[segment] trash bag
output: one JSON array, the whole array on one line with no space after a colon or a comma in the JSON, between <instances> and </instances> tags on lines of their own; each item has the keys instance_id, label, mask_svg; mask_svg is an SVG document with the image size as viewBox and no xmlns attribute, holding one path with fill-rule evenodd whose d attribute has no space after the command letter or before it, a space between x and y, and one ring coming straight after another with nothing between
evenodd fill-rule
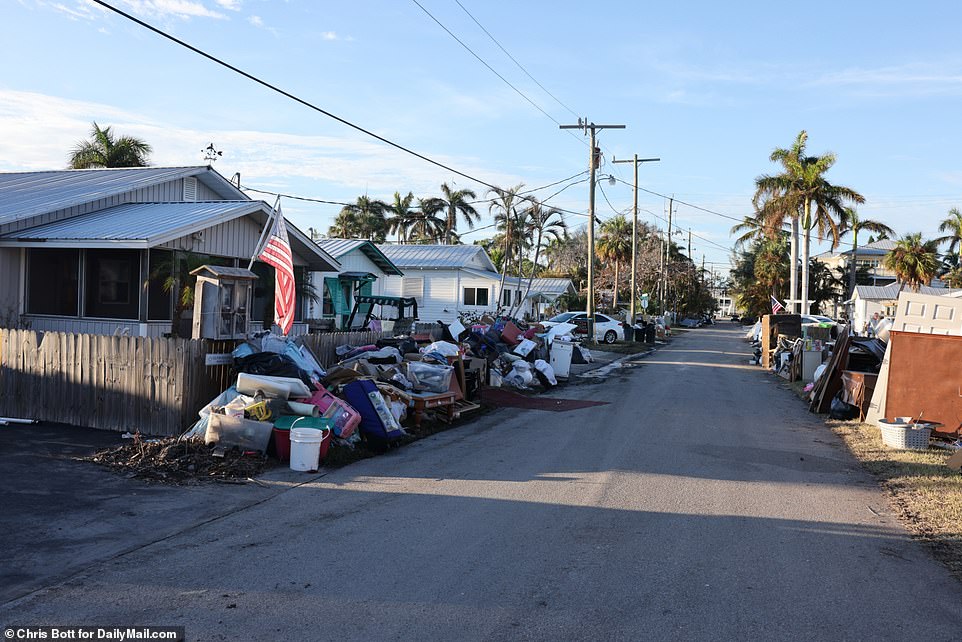
<instances>
[{"instance_id":1,"label":"trash bag","mask_svg":"<svg viewBox=\"0 0 962 642\"><path fill-rule=\"evenodd\" d=\"M831 419L842 420L850 420L859 417L859 408L845 402L841 399L842 392L839 392L833 399L831 403L829 415Z\"/></svg>"},{"instance_id":2,"label":"trash bag","mask_svg":"<svg viewBox=\"0 0 962 642\"><path fill-rule=\"evenodd\" d=\"M460 351L457 345L446 341L435 341L421 350L422 354L437 352L446 357L455 357L459 355Z\"/></svg>"},{"instance_id":3,"label":"trash bag","mask_svg":"<svg viewBox=\"0 0 962 642\"><path fill-rule=\"evenodd\" d=\"M537 372L541 373L551 386L556 386L558 383L551 365L546 361L542 359L534 361L534 366Z\"/></svg>"},{"instance_id":4,"label":"trash bag","mask_svg":"<svg viewBox=\"0 0 962 642\"><path fill-rule=\"evenodd\" d=\"M301 369L294 360L285 355L267 352L261 352L234 359L234 368L239 373L297 378L301 380L312 390L317 388L313 385L310 374Z\"/></svg>"}]
</instances>

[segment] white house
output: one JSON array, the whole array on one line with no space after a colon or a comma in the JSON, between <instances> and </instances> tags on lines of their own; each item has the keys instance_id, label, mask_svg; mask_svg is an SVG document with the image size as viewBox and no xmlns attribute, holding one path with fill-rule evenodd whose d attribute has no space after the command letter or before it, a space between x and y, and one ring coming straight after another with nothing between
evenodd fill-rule
<instances>
[{"instance_id":1,"label":"white house","mask_svg":"<svg viewBox=\"0 0 962 642\"><path fill-rule=\"evenodd\" d=\"M896 282L885 286L856 286L855 295L845 304L851 304L853 308L852 327L856 332L862 332L865 325L877 311L880 316L894 318L897 306L898 297L901 290L912 291L909 287ZM921 286L917 292L921 294L941 296L962 296L962 290Z\"/></svg>"},{"instance_id":2,"label":"white house","mask_svg":"<svg viewBox=\"0 0 962 642\"><path fill-rule=\"evenodd\" d=\"M503 312L515 306L515 317L536 316L566 292L575 292L570 279L536 278L525 301L529 280L506 276L502 287L502 279L484 249L475 245L403 245L381 244L377 246L391 262L404 271L404 275L379 279L374 285L374 293L395 296L412 296L417 299L420 320L426 322L441 321L448 323L463 315L473 316Z\"/></svg>"},{"instance_id":3,"label":"white house","mask_svg":"<svg viewBox=\"0 0 962 642\"><path fill-rule=\"evenodd\" d=\"M212 168L198 167L101 169L0 173L0 326L29 327L35 330L98 334L124 333L142 336L160 336L172 330L175 297L162 286L166 276L180 271L171 268L193 256L213 264L246 268L272 210L268 204L252 200ZM339 271L339 263L288 222L287 226L297 281L303 281L309 271ZM260 277L255 284L250 320L272 320L273 268L257 261L252 268ZM302 301L298 301L295 332L306 332ZM181 316L189 330L190 311Z\"/></svg>"},{"instance_id":4,"label":"white house","mask_svg":"<svg viewBox=\"0 0 962 642\"><path fill-rule=\"evenodd\" d=\"M321 300L319 304L310 303L308 316L312 319L329 319L333 321L336 329L345 329L354 306L356 294L383 294L379 281L388 276L403 277L404 273L370 240L330 239L317 240L317 245L341 264L340 272L321 272L312 274L314 287ZM362 323L368 310L363 309L355 319L355 325Z\"/></svg>"}]
</instances>

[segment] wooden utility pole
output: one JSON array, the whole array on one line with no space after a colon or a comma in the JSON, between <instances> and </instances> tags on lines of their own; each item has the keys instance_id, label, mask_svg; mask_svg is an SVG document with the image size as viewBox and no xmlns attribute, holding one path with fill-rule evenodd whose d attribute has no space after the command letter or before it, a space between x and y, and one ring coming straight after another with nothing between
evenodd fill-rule
<instances>
[{"instance_id":1,"label":"wooden utility pole","mask_svg":"<svg viewBox=\"0 0 962 642\"><path fill-rule=\"evenodd\" d=\"M594 209L597 166L600 162L600 150L596 146L596 131L604 129L624 129L626 125L598 125L589 122L585 119L579 119L578 125L559 125L560 129L582 129L586 134L590 134L589 151L589 169L590 173L589 190L588 224L587 231L588 254L587 275L587 306L588 333L589 341L594 341L594 316L595 312L594 289L594 258L595 254L594 239L594 228L595 218Z\"/></svg>"},{"instance_id":2,"label":"wooden utility pole","mask_svg":"<svg viewBox=\"0 0 962 642\"><path fill-rule=\"evenodd\" d=\"M669 202L668 221L668 225L666 237L666 244L663 268L664 287L663 290L663 314L667 316L668 306L667 300L669 293L669 281L670 261L670 252L672 228L673 200L671 196Z\"/></svg>"},{"instance_id":3,"label":"wooden utility pole","mask_svg":"<svg viewBox=\"0 0 962 642\"><path fill-rule=\"evenodd\" d=\"M653 162L660 161L660 158L649 158L639 159L637 154L634 154L633 160L619 160L612 158L612 163L633 163L634 175L633 202L632 245L630 289L631 289L630 299L629 324L634 325L636 313L636 304L637 294L636 290L637 264L637 238L638 216L638 164L646 162Z\"/></svg>"}]
</instances>

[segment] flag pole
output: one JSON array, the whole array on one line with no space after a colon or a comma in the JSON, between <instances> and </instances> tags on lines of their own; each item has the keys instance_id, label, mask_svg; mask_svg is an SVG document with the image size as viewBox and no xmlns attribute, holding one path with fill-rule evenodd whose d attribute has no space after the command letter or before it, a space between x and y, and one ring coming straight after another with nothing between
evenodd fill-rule
<instances>
[{"instance_id":1,"label":"flag pole","mask_svg":"<svg viewBox=\"0 0 962 642\"><path fill-rule=\"evenodd\" d=\"M280 203L280 194L277 197L271 213L268 218L255 248L247 269L251 270L254 262L259 254L265 239L271 228L275 217L277 214Z\"/></svg>"}]
</instances>

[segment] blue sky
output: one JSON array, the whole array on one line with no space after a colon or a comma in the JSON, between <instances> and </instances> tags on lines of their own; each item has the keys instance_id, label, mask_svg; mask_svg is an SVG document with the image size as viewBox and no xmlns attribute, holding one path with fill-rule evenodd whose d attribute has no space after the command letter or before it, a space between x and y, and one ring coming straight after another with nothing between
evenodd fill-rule
<instances>
[{"instance_id":1,"label":"blue sky","mask_svg":"<svg viewBox=\"0 0 962 642\"><path fill-rule=\"evenodd\" d=\"M630 183L630 165L611 165L611 157L658 156L662 161L641 166L641 186L732 217L750 213L754 177L775 169L767 160L774 146L788 146L801 128L809 131L809 152L835 152L839 159L828 178L861 191L868 200L859 213L884 221L901 233L919 231L931 237L950 207L962 207L959 100L962 95L962 55L958 35L962 7L951 2L787 3L516 2L461 0L462 4L557 100L538 87L485 34L455 0L418 0L443 24L546 113L539 111L466 51L413 1L114 0L115 5L324 109L490 184L538 187L587 169L585 137L557 129L583 115L598 123L625 123L628 129L603 132L607 171ZM0 171L62 168L70 148L87 134L92 120L151 142L156 165L201 165L203 148L212 141L224 153L214 167L228 177L239 171L246 186L328 200L351 201L363 193L388 200L396 190L432 197L443 181L474 189L482 197L486 188L388 147L216 65L84 0L5 0L0 17ZM694 258L727 265L731 221L682 204L675 214L681 229L693 229ZM282 209L299 227L326 230L340 207L285 199ZM582 182L548 201L558 207L585 212L588 187ZM658 224L667 207L662 198L645 193L639 200L643 219ZM631 188L603 186L616 211L631 207ZM598 213L604 219L614 214L599 192ZM466 243L491 233L482 229L464 236ZM583 223L583 217L568 215L569 225Z\"/></svg>"}]
</instances>

